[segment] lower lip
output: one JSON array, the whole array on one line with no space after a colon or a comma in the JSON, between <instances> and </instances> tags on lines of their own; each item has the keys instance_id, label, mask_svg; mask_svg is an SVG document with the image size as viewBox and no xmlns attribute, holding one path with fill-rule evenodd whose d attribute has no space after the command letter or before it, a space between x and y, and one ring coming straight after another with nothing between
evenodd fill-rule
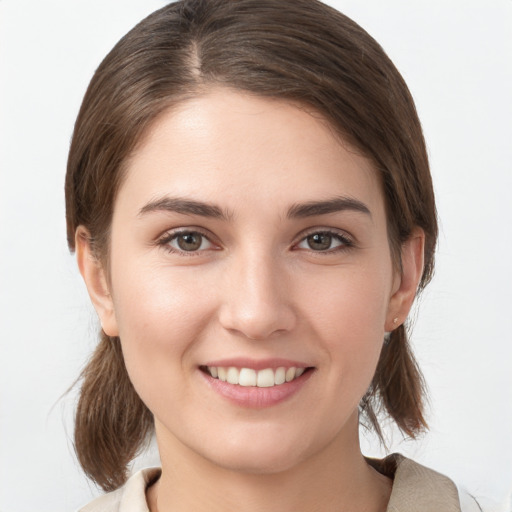
<instances>
[{"instance_id":1,"label":"lower lip","mask_svg":"<svg viewBox=\"0 0 512 512\"><path fill-rule=\"evenodd\" d=\"M250 408L264 408L273 406L283 402L299 392L304 385L309 379L313 373L313 369L310 369L292 381L271 387L256 387L250 386L246 387L238 385L231 384L212 377L206 373L200 370L200 372L205 379L210 388L220 395L238 406Z\"/></svg>"}]
</instances>

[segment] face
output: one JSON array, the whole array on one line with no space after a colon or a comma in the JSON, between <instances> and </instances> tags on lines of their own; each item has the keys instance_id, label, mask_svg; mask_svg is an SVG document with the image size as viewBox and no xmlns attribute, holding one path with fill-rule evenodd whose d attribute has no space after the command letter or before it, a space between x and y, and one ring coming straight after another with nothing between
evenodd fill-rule
<instances>
[{"instance_id":1,"label":"face","mask_svg":"<svg viewBox=\"0 0 512 512\"><path fill-rule=\"evenodd\" d=\"M120 336L127 368L134 387L154 415L159 445L191 454L224 467L253 472L281 471L317 455L334 443L357 444L357 409L374 373L386 330L396 314L400 282L390 257L383 196L377 175L370 162L336 137L325 120L291 104L220 89L187 102L161 117L128 163L127 174L116 199L111 232L109 292L98 310L106 333Z\"/></svg>"}]
</instances>

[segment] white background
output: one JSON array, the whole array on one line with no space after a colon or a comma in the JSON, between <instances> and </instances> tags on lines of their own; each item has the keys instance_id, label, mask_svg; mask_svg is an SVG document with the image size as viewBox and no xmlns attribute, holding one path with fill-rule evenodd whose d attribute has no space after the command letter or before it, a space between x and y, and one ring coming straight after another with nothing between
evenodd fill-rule
<instances>
[{"instance_id":1,"label":"white background","mask_svg":"<svg viewBox=\"0 0 512 512\"><path fill-rule=\"evenodd\" d=\"M453 0L447 1L341 0L330 2L362 25L380 42L402 72L414 95L426 135L437 195L441 229L436 278L422 298L414 333L414 345L431 390L430 434L419 442L401 442L397 436L391 447L441 471L476 494L504 502L512 489L512 0ZM96 324L72 257L68 254L65 238L63 183L68 145L81 99L95 67L118 39L142 17L165 3L160 0L0 0L1 157L0 166L0 511L5 512L61 512L74 510L100 492L82 476L74 457L71 439L75 393L62 396L73 382L95 342ZM378 443L364 441L366 453L381 454Z\"/></svg>"}]
</instances>

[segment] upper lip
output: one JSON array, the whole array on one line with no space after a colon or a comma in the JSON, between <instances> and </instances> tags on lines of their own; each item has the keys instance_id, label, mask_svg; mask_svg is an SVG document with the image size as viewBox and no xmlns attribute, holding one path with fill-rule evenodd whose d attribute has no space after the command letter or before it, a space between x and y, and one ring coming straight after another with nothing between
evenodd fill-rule
<instances>
[{"instance_id":1,"label":"upper lip","mask_svg":"<svg viewBox=\"0 0 512 512\"><path fill-rule=\"evenodd\" d=\"M275 369L282 367L288 368L292 367L301 368L307 368L313 366L306 363L288 359L280 358L275 358L261 359L257 360L248 358L228 358L230 359L225 359L210 361L200 366L217 367L225 367L248 368L256 370L261 370L270 368Z\"/></svg>"}]
</instances>

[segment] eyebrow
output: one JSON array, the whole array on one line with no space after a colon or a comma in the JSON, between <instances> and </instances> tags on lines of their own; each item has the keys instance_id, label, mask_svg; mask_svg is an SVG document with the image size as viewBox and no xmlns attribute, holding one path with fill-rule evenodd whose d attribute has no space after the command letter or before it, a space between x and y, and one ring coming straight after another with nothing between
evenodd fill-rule
<instances>
[{"instance_id":1,"label":"eyebrow","mask_svg":"<svg viewBox=\"0 0 512 512\"><path fill-rule=\"evenodd\" d=\"M356 199L348 197L335 197L331 199L320 201L312 201L294 204L288 211L287 216L289 218L304 218L313 216L322 215L344 211L353 211L363 213L371 217L371 213L368 207L362 202Z\"/></svg>"},{"instance_id":2,"label":"eyebrow","mask_svg":"<svg viewBox=\"0 0 512 512\"><path fill-rule=\"evenodd\" d=\"M152 200L142 207L138 214L140 216L152 212L164 211L188 215L195 215L223 220L227 220L231 218L232 214L215 205L190 199L177 197L164 197ZM297 203L291 206L287 213L287 218L303 218L345 211L355 211L371 216L369 208L362 202L356 199L347 197L336 197L331 199L319 201L310 201L302 203Z\"/></svg>"},{"instance_id":3,"label":"eyebrow","mask_svg":"<svg viewBox=\"0 0 512 512\"><path fill-rule=\"evenodd\" d=\"M225 220L230 218L231 214L228 212L215 205L202 202L185 198L175 197L163 197L149 202L139 210L138 216L142 216L147 213L160 211L171 212L188 215L195 215Z\"/></svg>"}]
</instances>

